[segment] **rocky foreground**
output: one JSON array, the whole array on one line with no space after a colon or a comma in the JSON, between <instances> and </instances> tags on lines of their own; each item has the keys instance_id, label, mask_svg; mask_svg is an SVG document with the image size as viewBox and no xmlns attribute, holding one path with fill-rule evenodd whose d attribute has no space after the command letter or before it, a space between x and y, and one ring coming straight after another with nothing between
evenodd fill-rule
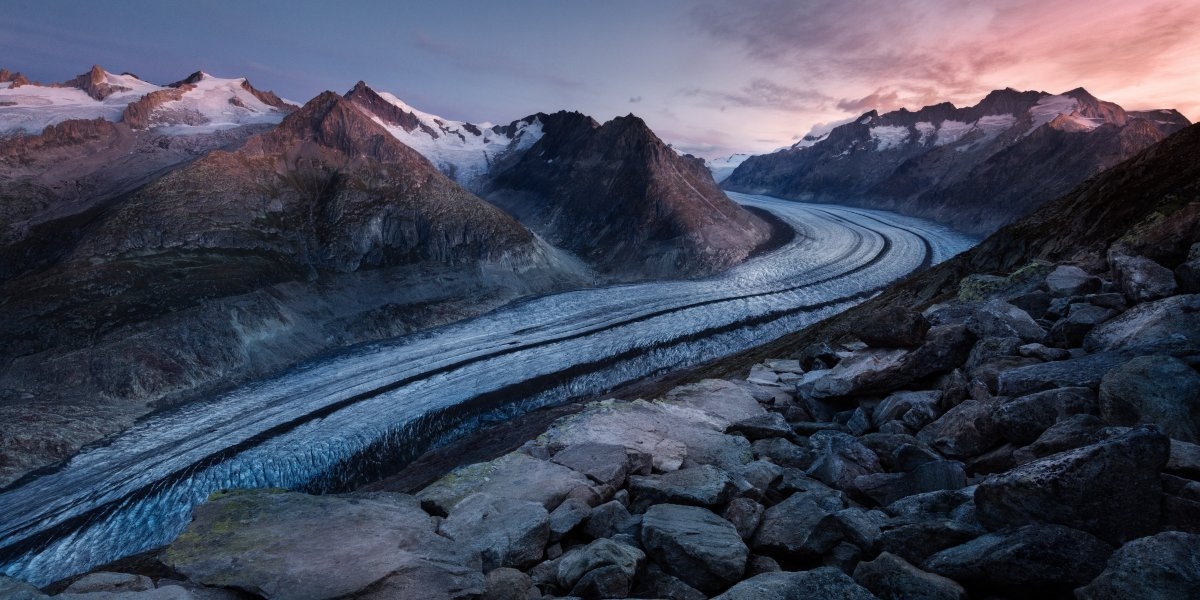
<instances>
[{"instance_id":1,"label":"rocky foreground","mask_svg":"<svg viewBox=\"0 0 1200 600\"><path fill-rule=\"evenodd\" d=\"M1104 273L1039 262L1003 276L973 276L962 281L957 299L916 312L890 309L855 333L755 366L746 380L707 380L677 388L655 401L600 401L558 421L521 449L488 462L462 466L414 495L377 492L318 497L272 489L217 494L196 510L193 523L142 575L98 572L72 582L57 598L95 599L550 598L840 598L849 599L976 598L1179 599L1200 597L1200 259L1198 243L1174 272L1143 256L1111 255ZM0 576L0 598L43 598L40 591Z\"/></svg>"}]
</instances>

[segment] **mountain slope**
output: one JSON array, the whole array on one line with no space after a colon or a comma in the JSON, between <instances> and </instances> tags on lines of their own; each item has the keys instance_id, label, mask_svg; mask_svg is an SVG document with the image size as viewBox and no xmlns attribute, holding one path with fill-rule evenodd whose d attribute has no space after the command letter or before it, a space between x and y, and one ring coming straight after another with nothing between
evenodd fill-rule
<instances>
[{"instance_id":1,"label":"mountain slope","mask_svg":"<svg viewBox=\"0 0 1200 600\"><path fill-rule=\"evenodd\" d=\"M544 136L512 164L496 171L486 198L505 208L553 243L565 247L612 276L628 279L706 275L742 261L771 237L771 225L729 200L715 184L703 161L689 156L681 157L654 135L642 120L633 116L620 117L601 125L581 114L561 112L545 117Z\"/></svg>"},{"instance_id":2,"label":"mountain slope","mask_svg":"<svg viewBox=\"0 0 1200 600\"><path fill-rule=\"evenodd\" d=\"M4 318L0 327L0 438L18 454L54 461L164 403L174 403L278 369L331 348L401 334L486 311L514 298L590 283L589 274L576 260L544 244L511 217L459 187L350 102L329 91L233 152L215 151L99 209L76 227L77 240L53 262L0 283ZM0 468L0 479L38 464L27 462Z\"/></svg>"},{"instance_id":3,"label":"mountain slope","mask_svg":"<svg viewBox=\"0 0 1200 600\"><path fill-rule=\"evenodd\" d=\"M903 109L881 115L872 110L854 122L837 127L823 140L800 143L783 151L747 159L723 184L727 189L776 195L792 199L837 202L887 209L932 218L969 232L987 233L1066 192L1083 181L1189 124L1175 111L1127 112L1117 105L1099 100L1081 88L1057 95L1008 89L992 92L977 105L960 109L946 102L911 112Z\"/></svg>"},{"instance_id":4,"label":"mountain slope","mask_svg":"<svg viewBox=\"0 0 1200 600\"><path fill-rule=\"evenodd\" d=\"M771 236L769 225L729 200L715 185L701 160L678 156L639 119L631 115L602 125L579 113L534 114L504 126L453 121L416 110L389 93L377 92L360 81L345 97L368 113L398 140L420 152L448 176L506 210L554 244L575 253L604 274L615 279L671 278L710 274L742 261Z\"/></svg>"}]
</instances>

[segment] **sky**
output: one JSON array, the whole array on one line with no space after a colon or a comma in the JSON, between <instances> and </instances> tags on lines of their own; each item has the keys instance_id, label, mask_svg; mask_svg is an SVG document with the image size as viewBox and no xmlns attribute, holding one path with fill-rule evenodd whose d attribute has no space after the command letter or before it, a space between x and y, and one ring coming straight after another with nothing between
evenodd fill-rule
<instances>
[{"instance_id":1,"label":"sky","mask_svg":"<svg viewBox=\"0 0 1200 600\"><path fill-rule=\"evenodd\" d=\"M1008 87L1060 92L1080 87L1129 109L1177 108L1193 121L1200 120L1200 0L922 0L554 1L254 0L86 0L0 0L0 66L42 82L61 82L98 64L112 72L131 72L148 81L165 85L200 69L221 77L248 77L253 85L301 103L326 90L347 92L359 79L422 110L459 121L506 123L539 111L577 110L602 121L630 113L641 116L660 137L682 151L713 158L737 152L766 153L871 110L915 109L942 101L973 105L991 90Z\"/></svg>"}]
</instances>

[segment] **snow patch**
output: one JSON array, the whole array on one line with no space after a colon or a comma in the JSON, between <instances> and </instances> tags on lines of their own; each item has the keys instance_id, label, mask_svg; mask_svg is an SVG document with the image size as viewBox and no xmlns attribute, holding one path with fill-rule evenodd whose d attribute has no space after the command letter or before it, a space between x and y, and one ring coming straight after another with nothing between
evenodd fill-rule
<instances>
[{"instance_id":1,"label":"snow patch","mask_svg":"<svg viewBox=\"0 0 1200 600\"><path fill-rule=\"evenodd\" d=\"M404 111L413 114L425 127L416 127L410 132L401 127L387 123L377 116L373 119L400 141L420 153L445 174L469 189L475 190L496 160L506 154L525 151L543 136L543 125L539 118L518 122L513 133L504 132L489 123L474 124L446 119L415 109L390 93L377 92L380 97Z\"/></svg>"},{"instance_id":2,"label":"snow patch","mask_svg":"<svg viewBox=\"0 0 1200 600\"><path fill-rule=\"evenodd\" d=\"M938 146L943 146L956 142L966 135L975 125L955 120L947 120L942 122L937 131L935 144Z\"/></svg>"},{"instance_id":3,"label":"snow patch","mask_svg":"<svg viewBox=\"0 0 1200 600\"><path fill-rule=\"evenodd\" d=\"M119 121L125 106L146 94L162 88L128 75L118 75L106 74L106 81L111 85L129 88L125 91L114 92L103 100L96 100L82 90L75 88L27 84L13 89L10 82L0 89L0 134L24 133L39 134L48 126L75 119L90 120L100 118L114 122Z\"/></svg>"},{"instance_id":4,"label":"snow patch","mask_svg":"<svg viewBox=\"0 0 1200 600\"><path fill-rule=\"evenodd\" d=\"M932 122L919 122L914 125L919 135L918 144L925 145L928 140L932 139L935 135L937 128Z\"/></svg>"},{"instance_id":5,"label":"snow patch","mask_svg":"<svg viewBox=\"0 0 1200 600\"><path fill-rule=\"evenodd\" d=\"M719 183L728 178L733 172L739 166L749 158L750 154L738 153L727 157L708 160L705 161L715 181Z\"/></svg>"},{"instance_id":6,"label":"snow patch","mask_svg":"<svg viewBox=\"0 0 1200 600\"><path fill-rule=\"evenodd\" d=\"M272 124L280 122L284 115L279 109L263 102L242 86L247 81L243 78L228 79L215 77L202 72L202 78L178 100L167 102L154 109L149 122L151 127L167 134L181 135L210 132L250 124Z\"/></svg>"},{"instance_id":7,"label":"snow patch","mask_svg":"<svg viewBox=\"0 0 1200 600\"><path fill-rule=\"evenodd\" d=\"M896 148L902 146L909 138L911 134L910 130L905 126L878 126L870 128L869 132L871 137L876 143L876 149L880 151Z\"/></svg>"}]
</instances>

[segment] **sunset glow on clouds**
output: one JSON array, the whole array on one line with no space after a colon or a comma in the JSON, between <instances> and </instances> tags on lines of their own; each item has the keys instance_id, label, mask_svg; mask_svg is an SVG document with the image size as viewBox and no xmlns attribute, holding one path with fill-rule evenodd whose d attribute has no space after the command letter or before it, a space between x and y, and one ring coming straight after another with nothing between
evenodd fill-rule
<instances>
[{"instance_id":1,"label":"sunset glow on clouds","mask_svg":"<svg viewBox=\"0 0 1200 600\"><path fill-rule=\"evenodd\" d=\"M1177 108L1195 122L1200 113L1200 0L857 0L742 0L738 2L630 1L571 3L548 1L399 3L365 0L342 7L315 1L240 3L213 1L184 5L143 0L127 0L117 5L89 2L24 3L10 7L0 28L0 65L45 81L60 81L86 70L94 62L165 84L200 68L222 76L249 76L254 84L301 102L326 89L344 92L360 78L429 112L460 120L506 122L537 111L578 110L603 120L631 112L643 117L663 138L684 150L711 157L738 151L765 152L790 144L813 128L843 122L871 109L916 108L941 101L972 105L993 89L1008 87L1060 92L1079 87L1131 109Z\"/></svg>"}]
</instances>

